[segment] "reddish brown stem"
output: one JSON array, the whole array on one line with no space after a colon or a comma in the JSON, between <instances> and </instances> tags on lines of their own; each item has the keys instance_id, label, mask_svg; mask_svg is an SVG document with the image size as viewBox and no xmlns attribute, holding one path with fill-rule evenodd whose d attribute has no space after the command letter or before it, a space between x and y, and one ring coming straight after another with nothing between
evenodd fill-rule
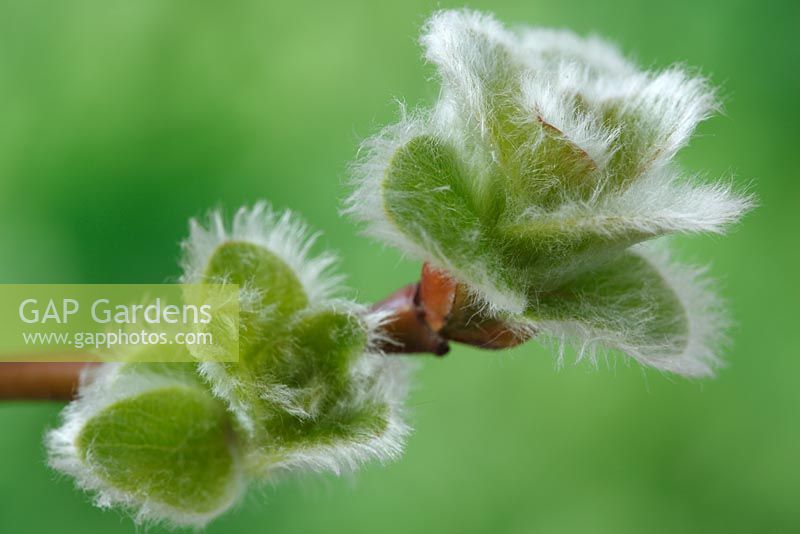
<instances>
[{"instance_id":1,"label":"reddish brown stem","mask_svg":"<svg viewBox=\"0 0 800 534\"><path fill-rule=\"evenodd\" d=\"M452 341L471 345L485 349L501 349L516 346L527 339L498 318L486 314L476 304L465 286L459 283L444 272L424 264L419 282L405 287L374 306L373 310L388 312L390 318L385 328L392 338L391 342L386 342L382 348L388 353L430 353L443 356L449 349L448 343Z\"/></svg>"},{"instance_id":2,"label":"reddish brown stem","mask_svg":"<svg viewBox=\"0 0 800 534\"><path fill-rule=\"evenodd\" d=\"M419 284L411 284L402 288L372 307L372 311L380 311L389 314L383 328L387 335L387 339L381 344L381 349L388 353L431 353L441 357L449 351L449 346L447 340L436 333L425 320L422 309L418 303Z\"/></svg>"},{"instance_id":3,"label":"reddish brown stem","mask_svg":"<svg viewBox=\"0 0 800 534\"><path fill-rule=\"evenodd\" d=\"M402 288L373 306L372 310L386 313L387 317L384 327L387 337L381 344L381 349L391 354L431 353L440 357L448 352L450 340L486 349L500 349L514 346L526 340L499 319L485 314L474 304L465 286L457 282L446 273L424 264L420 281ZM75 395L81 372L89 363L60 363L0 363L0 400L48 399L69 400Z\"/></svg>"},{"instance_id":4,"label":"reddish brown stem","mask_svg":"<svg viewBox=\"0 0 800 534\"><path fill-rule=\"evenodd\" d=\"M76 392L81 371L87 366L96 365L89 363L63 362L51 363L12 362L2 362L0 366L0 400L70 400Z\"/></svg>"}]
</instances>

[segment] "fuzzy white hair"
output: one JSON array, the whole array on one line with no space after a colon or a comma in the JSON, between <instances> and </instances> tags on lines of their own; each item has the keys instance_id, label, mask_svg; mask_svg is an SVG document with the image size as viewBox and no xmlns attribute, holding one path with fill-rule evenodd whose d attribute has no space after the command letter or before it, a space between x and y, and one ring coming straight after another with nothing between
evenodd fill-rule
<instances>
[{"instance_id":1,"label":"fuzzy white hair","mask_svg":"<svg viewBox=\"0 0 800 534\"><path fill-rule=\"evenodd\" d=\"M521 123L539 121L547 124L560 132L591 159L593 166L600 169L604 168L615 151L614 143L619 136L619 130L605 125L599 117L575 105L575 101L579 94L579 88L588 77L583 67L573 63L563 63L558 65L556 72L542 71L527 72L520 78L520 94L518 98L518 104L521 109L534 110L534 114L524 114L516 119Z\"/></svg>"},{"instance_id":2,"label":"fuzzy white hair","mask_svg":"<svg viewBox=\"0 0 800 534\"><path fill-rule=\"evenodd\" d=\"M620 105L619 114L635 113L641 123L639 127L649 129L654 139L654 164L668 161L688 140L696 125L719 107L713 91L704 78L687 74L676 66L663 72L641 72L625 59L614 46L594 36L583 38L569 32L534 28L508 31L491 15L465 10L437 12L426 24L421 39L426 59L437 66L443 85L442 103L448 108L455 102L460 103L460 111L477 123L484 135L488 129L487 122L494 112L493 97L519 95L521 120L532 119L543 112L565 137L596 157L595 163L602 166L607 154L597 158L598 151L607 151L617 132L607 129L602 120L602 106L611 103ZM580 95L587 109L579 112L572 98Z\"/></svg>"},{"instance_id":3,"label":"fuzzy white hair","mask_svg":"<svg viewBox=\"0 0 800 534\"><path fill-rule=\"evenodd\" d=\"M210 258L220 245L232 241L247 242L262 246L276 255L290 267L299 279L310 301L318 301L331 297L342 281L342 276L331 273L332 268L338 259L328 251L313 257L310 252L320 234L310 232L306 224L288 210L278 214L264 201L255 204L252 208L242 207L235 213L230 229L226 226L225 219L219 210L211 211L205 224L196 219L190 220L190 236L182 243L183 255L181 264L183 269L182 282L187 283L197 283L203 281L203 272Z\"/></svg>"},{"instance_id":4,"label":"fuzzy white hair","mask_svg":"<svg viewBox=\"0 0 800 534\"><path fill-rule=\"evenodd\" d=\"M594 75L602 74L621 76L632 74L636 70L615 45L596 35L581 37L568 30L536 27L522 27L517 29L517 41L520 60L534 69L546 68L567 61L589 66Z\"/></svg>"},{"instance_id":5,"label":"fuzzy white hair","mask_svg":"<svg viewBox=\"0 0 800 534\"><path fill-rule=\"evenodd\" d=\"M234 462L233 474L225 491L226 496L216 509L201 513L192 513L174 507L156 499L141 496L118 488L105 481L100 472L83 459L77 448L77 440L86 423L106 408L121 400L159 389L186 385L181 378L162 371L152 372L147 365L137 366L137 373L120 373L123 363L106 363L84 372L81 377L78 397L63 410L61 415L62 425L46 433L45 444L48 451L50 467L60 472L74 477L76 485L82 489L94 493L94 502L100 509L118 506L131 511L136 522L152 524L163 523L173 526L202 527L236 503L246 487L238 451L232 447L231 451Z\"/></svg>"},{"instance_id":6,"label":"fuzzy white hair","mask_svg":"<svg viewBox=\"0 0 800 534\"><path fill-rule=\"evenodd\" d=\"M707 277L707 268L682 265L671 260L666 247L650 244L632 247L636 254L643 258L662 278L665 284L673 291L686 315L685 319L688 329L680 351L676 352L673 344L657 342L637 334L636 330L646 322L658 321L664 325L678 318L658 318L659 310L645 307L636 311L639 321L634 325L627 324L620 314L619 326L612 329L593 328L587 320L554 320L532 321L528 327L556 345L559 365L565 364L567 348L573 347L577 354L577 361L588 360L596 364L599 356L607 354L609 349L620 351L639 363L659 370L693 378L712 377L722 364L718 351L727 341L724 331L730 323L723 302L715 291L712 280ZM585 301L580 304L584 317L606 317L614 313L616 302L602 303Z\"/></svg>"},{"instance_id":7,"label":"fuzzy white hair","mask_svg":"<svg viewBox=\"0 0 800 534\"><path fill-rule=\"evenodd\" d=\"M681 233L702 233L723 234L730 225L738 221L742 214L754 206L753 196L736 194L732 183L695 184L691 179L682 176L674 169L666 168L651 171L618 195L600 196L588 200L563 203L554 210L545 210L532 205L520 215L520 223L540 224L544 222L566 233L592 233L603 236L612 237L635 231L650 235Z\"/></svg>"}]
</instances>

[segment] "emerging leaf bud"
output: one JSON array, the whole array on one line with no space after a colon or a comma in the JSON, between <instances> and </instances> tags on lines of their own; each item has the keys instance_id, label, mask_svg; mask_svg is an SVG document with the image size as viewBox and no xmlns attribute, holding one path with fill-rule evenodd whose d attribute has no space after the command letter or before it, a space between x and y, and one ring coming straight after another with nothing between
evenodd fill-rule
<instances>
[{"instance_id":1,"label":"emerging leaf bud","mask_svg":"<svg viewBox=\"0 0 800 534\"><path fill-rule=\"evenodd\" d=\"M672 233L721 232L752 206L753 198L737 194L727 184L705 184L680 172L671 159L688 141L696 125L718 107L707 82L676 67L662 72L639 71L612 46L596 38L582 38L568 32L529 28L510 32L489 15L462 10L437 12L425 25L421 39L426 58L437 67L443 89L433 107L407 116L365 143L362 159L354 165L355 187L347 211L367 223L369 233L424 261L453 278L459 305L444 304L448 314L471 313L501 321L481 325L485 331L509 324L522 338L534 331L576 341L581 356L593 356L599 347L618 349L647 365L691 376L709 375L718 361L715 352L722 321L715 298L692 273L673 266L662 253L655 254L633 245ZM448 333L474 343L475 329ZM428 314L441 328L434 309Z\"/></svg>"}]
</instances>

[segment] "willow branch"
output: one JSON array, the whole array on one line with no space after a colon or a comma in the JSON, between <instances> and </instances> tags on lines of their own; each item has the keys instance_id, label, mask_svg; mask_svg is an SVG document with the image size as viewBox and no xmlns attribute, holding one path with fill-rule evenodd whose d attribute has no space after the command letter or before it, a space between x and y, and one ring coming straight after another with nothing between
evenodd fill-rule
<instances>
[{"instance_id":1,"label":"willow branch","mask_svg":"<svg viewBox=\"0 0 800 534\"><path fill-rule=\"evenodd\" d=\"M501 321L481 314L474 306L466 288L444 273L424 264L419 282L403 287L373 306L371 310L386 312L387 319L383 327L388 335L380 348L388 354L432 354L440 357L448 353L451 340L485 349L500 349L514 346L526 340ZM0 400L71 400L76 393L81 372L93 363L59 363L0 362Z\"/></svg>"},{"instance_id":2,"label":"willow branch","mask_svg":"<svg viewBox=\"0 0 800 534\"><path fill-rule=\"evenodd\" d=\"M70 400L76 392L81 371L88 366L97 365L90 363L67 362L49 363L17 362L5 362L0 364L0 400Z\"/></svg>"}]
</instances>

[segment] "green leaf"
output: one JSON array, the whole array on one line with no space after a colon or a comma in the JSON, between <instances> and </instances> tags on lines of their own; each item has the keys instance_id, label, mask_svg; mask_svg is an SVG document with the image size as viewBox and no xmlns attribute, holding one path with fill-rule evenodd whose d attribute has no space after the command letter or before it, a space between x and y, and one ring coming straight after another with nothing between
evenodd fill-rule
<instances>
[{"instance_id":1,"label":"green leaf","mask_svg":"<svg viewBox=\"0 0 800 534\"><path fill-rule=\"evenodd\" d=\"M349 369L366 350L367 339L366 328L362 321L352 314L331 309L325 309L320 311L305 313L297 317L291 328L291 336L293 341L292 362L283 361L278 364L275 371L281 382L292 387L303 388L310 384L326 381L326 387L330 390L329 395L334 398L346 387Z\"/></svg>"},{"instance_id":2,"label":"green leaf","mask_svg":"<svg viewBox=\"0 0 800 534\"><path fill-rule=\"evenodd\" d=\"M295 455L307 455L308 451L330 446L363 443L381 436L389 424L390 409L378 396L370 398L372 375L360 376L355 371L366 350L367 339L366 326L357 316L342 310L323 309L299 313L293 322L283 343L272 347L265 347L258 355L258 363L251 378L258 387L250 399L253 416L257 421L250 443L250 465L254 471L268 471L272 464L291 461Z\"/></svg>"},{"instance_id":3,"label":"green leaf","mask_svg":"<svg viewBox=\"0 0 800 534\"><path fill-rule=\"evenodd\" d=\"M246 363L249 356L261 346L274 341L269 334L278 325L287 321L291 314L305 307L308 303L308 298L296 273L277 255L265 247L252 243L240 241L229 241L220 244L209 259L205 272L205 277L208 282L223 280L226 282L239 285L241 294L239 325L240 329L239 347L240 359Z\"/></svg>"},{"instance_id":4,"label":"green leaf","mask_svg":"<svg viewBox=\"0 0 800 534\"><path fill-rule=\"evenodd\" d=\"M599 345L625 352L643 363L670 370L676 370L682 365L694 365L691 359L702 355L687 354L690 341L689 303L682 299L678 289L668 277L649 260L634 252L628 251L602 267L585 273L557 290L539 293L531 298L532 305L525 315L544 331L561 336L577 337L581 351L591 351Z\"/></svg>"},{"instance_id":5,"label":"green leaf","mask_svg":"<svg viewBox=\"0 0 800 534\"><path fill-rule=\"evenodd\" d=\"M241 241L227 241L218 246L208 260L205 270L205 279L210 282L224 282L238 284L240 288L239 325L239 362L221 362L205 368L217 370L212 381L219 390L219 381L225 381L225 396L245 426L252 431L259 405L263 403L260 399L260 382L264 364L262 354L274 350L285 338L287 327L295 313L308 305L308 298L296 273L280 258L266 247L253 243ZM203 350L203 347L193 347L192 351ZM200 358L207 362L211 358Z\"/></svg>"},{"instance_id":6,"label":"green leaf","mask_svg":"<svg viewBox=\"0 0 800 534\"><path fill-rule=\"evenodd\" d=\"M608 175L613 184L620 189L625 188L648 169L655 161L658 155L658 149L663 140L659 138L657 128L658 118L651 117L639 109L632 108L623 100L610 100L601 104L600 108L605 122L619 131L615 151L607 165Z\"/></svg>"},{"instance_id":7,"label":"green leaf","mask_svg":"<svg viewBox=\"0 0 800 534\"><path fill-rule=\"evenodd\" d=\"M491 216L502 208L491 203L480 204L480 197L473 188L478 186L475 179L465 174L453 149L430 135L414 137L395 152L388 167L382 186L384 208L391 220L407 235L418 242L428 242L435 241L443 256L454 257L469 255L464 250L465 239L468 247L480 246L485 237L480 217Z\"/></svg>"},{"instance_id":8,"label":"green leaf","mask_svg":"<svg viewBox=\"0 0 800 534\"><path fill-rule=\"evenodd\" d=\"M260 305L265 306L275 306L278 315L285 316L307 305L308 299L296 274L284 261L266 247L253 243L241 241L228 241L220 244L209 259L205 274L208 279L224 279L228 282L260 291Z\"/></svg>"},{"instance_id":9,"label":"green leaf","mask_svg":"<svg viewBox=\"0 0 800 534\"><path fill-rule=\"evenodd\" d=\"M618 256L622 251L632 245L665 233L659 230L644 231L618 217L601 218L582 213L574 217L549 213L508 219L504 217L502 223L497 226L496 231L499 253L503 256L505 268L513 273L510 277L519 289L527 293L554 289Z\"/></svg>"},{"instance_id":10,"label":"green leaf","mask_svg":"<svg viewBox=\"0 0 800 534\"><path fill-rule=\"evenodd\" d=\"M115 403L90 420L80 435L77 445L84 458L109 484L142 500L155 500L181 511L200 514L212 512L227 500L228 484L233 466L233 460L227 447L224 408L205 393L181 387L171 387L145 393Z\"/></svg>"},{"instance_id":11,"label":"green leaf","mask_svg":"<svg viewBox=\"0 0 800 534\"><path fill-rule=\"evenodd\" d=\"M596 164L587 153L553 125L549 124L542 117L537 116L536 120L525 124L529 130L527 138L521 143L516 158L519 162L516 172L508 176L509 204L515 207L517 214L532 206L551 208L566 200L581 200L589 198L597 184L598 176Z\"/></svg>"},{"instance_id":12,"label":"green leaf","mask_svg":"<svg viewBox=\"0 0 800 534\"><path fill-rule=\"evenodd\" d=\"M469 175L462 169L457 154L451 147L432 136L417 136L396 150L381 184L384 209L391 223L422 251L421 255L431 259L456 276L469 280L476 285L483 281L488 289L512 284L503 268L503 258L497 254L494 227L497 219L505 208L505 196L489 176L484 180Z\"/></svg>"},{"instance_id":13,"label":"green leaf","mask_svg":"<svg viewBox=\"0 0 800 534\"><path fill-rule=\"evenodd\" d=\"M83 485L99 492L98 502L133 507L141 519L167 519L176 525L201 525L227 509L238 497L241 487L241 477L236 456L237 439L224 403L213 396L196 374L193 364L153 364L139 363L107 368L70 407L66 423L50 440L54 466L59 467L60 447L74 448L75 459L69 468Z\"/></svg>"}]
</instances>

